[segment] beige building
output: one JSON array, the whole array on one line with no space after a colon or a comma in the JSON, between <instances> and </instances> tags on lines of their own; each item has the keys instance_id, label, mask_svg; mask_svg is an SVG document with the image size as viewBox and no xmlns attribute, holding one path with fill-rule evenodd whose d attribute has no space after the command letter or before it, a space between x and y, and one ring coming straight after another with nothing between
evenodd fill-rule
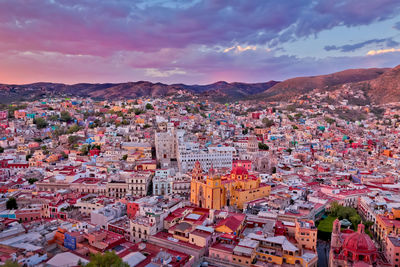
<instances>
[{"instance_id":1,"label":"beige building","mask_svg":"<svg viewBox=\"0 0 400 267\"><path fill-rule=\"evenodd\" d=\"M129 193L133 196L146 196L147 194L149 185L152 178L152 173L150 172L135 172L130 175L127 179L128 188L127 189Z\"/></svg>"},{"instance_id":2,"label":"beige building","mask_svg":"<svg viewBox=\"0 0 400 267\"><path fill-rule=\"evenodd\" d=\"M88 198L88 199L77 201L77 204L76 202L75 207L78 207L80 212L89 216L92 211L99 210L104 207L104 200L102 200L98 198Z\"/></svg>"},{"instance_id":3,"label":"beige building","mask_svg":"<svg viewBox=\"0 0 400 267\"><path fill-rule=\"evenodd\" d=\"M158 162L162 162L161 161L173 159L177 157L177 141L174 129L170 130L172 131L164 132L156 132L155 135L155 141L156 157Z\"/></svg>"},{"instance_id":4,"label":"beige building","mask_svg":"<svg viewBox=\"0 0 400 267\"><path fill-rule=\"evenodd\" d=\"M134 242L140 242L146 240L148 240L148 237L157 233L157 230L161 230L162 229L157 229L157 225L155 217L150 217L138 216L134 218L136 219L130 221L130 231L131 241Z\"/></svg>"},{"instance_id":5,"label":"beige building","mask_svg":"<svg viewBox=\"0 0 400 267\"><path fill-rule=\"evenodd\" d=\"M106 194L108 197L121 198L125 197L128 191L128 184L124 181L111 181L107 183L106 188Z\"/></svg>"}]
</instances>

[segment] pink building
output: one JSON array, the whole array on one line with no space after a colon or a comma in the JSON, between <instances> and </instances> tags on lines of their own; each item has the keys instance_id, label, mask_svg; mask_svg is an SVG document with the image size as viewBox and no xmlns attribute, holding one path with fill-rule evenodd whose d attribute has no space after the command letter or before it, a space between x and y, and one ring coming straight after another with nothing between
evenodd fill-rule
<instances>
[{"instance_id":1,"label":"pink building","mask_svg":"<svg viewBox=\"0 0 400 267\"><path fill-rule=\"evenodd\" d=\"M0 120L2 120L7 119L8 115L8 111L0 111Z\"/></svg>"},{"instance_id":2,"label":"pink building","mask_svg":"<svg viewBox=\"0 0 400 267\"><path fill-rule=\"evenodd\" d=\"M247 171L251 171L252 163L250 160L234 160L232 164L232 169L234 169L238 167L242 167L246 169Z\"/></svg>"}]
</instances>

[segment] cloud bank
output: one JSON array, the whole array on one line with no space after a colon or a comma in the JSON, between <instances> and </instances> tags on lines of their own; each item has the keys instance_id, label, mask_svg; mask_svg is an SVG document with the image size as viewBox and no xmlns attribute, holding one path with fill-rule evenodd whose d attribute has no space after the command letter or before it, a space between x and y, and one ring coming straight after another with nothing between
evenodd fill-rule
<instances>
[{"instance_id":1,"label":"cloud bank","mask_svg":"<svg viewBox=\"0 0 400 267\"><path fill-rule=\"evenodd\" d=\"M222 80L262 81L341 69L353 66L370 67L371 58L338 55L321 59L278 53L282 45L316 37L323 31L328 31L337 27L357 27L395 18L400 10L400 3L396 0L322 0L318 1L300 0L275 1L255 0L250 1L230 0L177 0L173 1L141 0L136 1L124 0L117 1L99 0L53 0L37 1L5 0L0 2L0 54L2 58L0 65L0 82L13 82L22 83L42 80L63 82L122 81L144 79L169 82L203 83ZM394 48L398 43L390 38L372 38L366 41L350 44L325 46L326 51L351 52L366 46L386 45L380 49ZM393 64L393 60L384 57L375 59L377 66ZM378 57L384 53L375 53Z\"/></svg>"}]
</instances>

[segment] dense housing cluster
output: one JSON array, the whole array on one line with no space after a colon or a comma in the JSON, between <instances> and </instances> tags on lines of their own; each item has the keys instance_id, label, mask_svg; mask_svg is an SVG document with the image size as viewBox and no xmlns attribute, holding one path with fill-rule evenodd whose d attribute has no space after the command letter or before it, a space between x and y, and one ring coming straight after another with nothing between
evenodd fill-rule
<instances>
[{"instance_id":1,"label":"dense housing cluster","mask_svg":"<svg viewBox=\"0 0 400 267\"><path fill-rule=\"evenodd\" d=\"M0 262L10 260L26 266L74 266L91 261L90 255L112 251L130 266L305 266L400 266L400 240L399 141L400 109L395 104L381 107L358 106L339 99L334 106L329 99L340 96L317 93L312 96L299 98L289 103L263 103L241 102L222 104L204 100L175 101L172 97L128 100L100 101L83 98L52 98L0 106Z\"/></svg>"}]
</instances>

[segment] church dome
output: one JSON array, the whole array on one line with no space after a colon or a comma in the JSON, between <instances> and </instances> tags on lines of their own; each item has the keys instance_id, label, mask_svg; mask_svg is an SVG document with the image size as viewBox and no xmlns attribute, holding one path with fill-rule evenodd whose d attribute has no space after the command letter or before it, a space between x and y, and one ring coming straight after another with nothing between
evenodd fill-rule
<instances>
[{"instance_id":1,"label":"church dome","mask_svg":"<svg viewBox=\"0 0 400 267\"><path fill-rule=\"evenodd\" d=\"M362 224L358 224L358 231L351 234L346 237L343 244L343 248L354 253L362 254L367 253L373 253L377 251L376 247L371 239L368 235L364 233L364 228L366 227Z\"/></svg>"},{"instance_id":2,"label":"church dome","mask_svg":"<svg viewBox=\"0 0 400 267\"><path fill-rule=\"evenodd\" d=\"M231 174L238 175L246 175L248 174L248 170L247 172L246 168L239 166L241 167L237 167L233 168Z\"/></svg>"}]
</instances>

